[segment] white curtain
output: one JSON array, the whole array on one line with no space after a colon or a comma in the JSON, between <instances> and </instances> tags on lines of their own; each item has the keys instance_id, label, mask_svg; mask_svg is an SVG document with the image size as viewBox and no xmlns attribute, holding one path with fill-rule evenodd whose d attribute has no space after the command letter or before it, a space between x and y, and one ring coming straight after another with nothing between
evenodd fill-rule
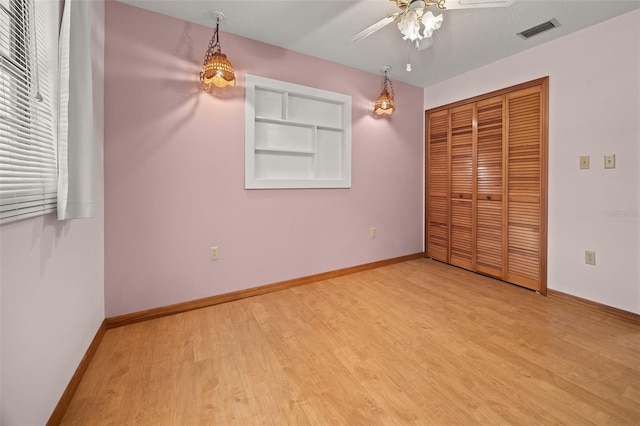
<instances>
[{"instance_id":1,"label":"white curtain","mask_svg":"<svg viewBox=\"0 0 640 426\"><path fill-rule=\"evenodd\" d=\"M58 196L57 211L59 220L93 217L94 207L94 142L93 119L93 101L91 47L91 1L66 0L64 4L59 41L59 77L58 160Z\"/></svg>"}]
</instances>

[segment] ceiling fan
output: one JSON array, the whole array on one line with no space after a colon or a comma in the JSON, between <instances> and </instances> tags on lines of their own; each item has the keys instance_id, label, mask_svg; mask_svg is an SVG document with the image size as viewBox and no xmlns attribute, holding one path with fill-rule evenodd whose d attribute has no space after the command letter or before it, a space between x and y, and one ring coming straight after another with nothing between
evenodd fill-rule
<instances>
[{"instance_id":1,"label":"ceiling fan","mask_svg":"<svg viewBox=\"0 0 640 426\"><path fill-rule=\"evenodd\" d=\"M435 6L441 10L489 7L505 7L510 5L516 0L389 0L395 2L400 11L389 15L354 35L349 39L349 43L356 43L393 22L398 20L398 27L404 39L415 43L418 50L426 49L433 44L432 33L441 26L443 19L442 15L435 16L431 11L426 9L430 6Z\"/></svg>"}]
</instances>

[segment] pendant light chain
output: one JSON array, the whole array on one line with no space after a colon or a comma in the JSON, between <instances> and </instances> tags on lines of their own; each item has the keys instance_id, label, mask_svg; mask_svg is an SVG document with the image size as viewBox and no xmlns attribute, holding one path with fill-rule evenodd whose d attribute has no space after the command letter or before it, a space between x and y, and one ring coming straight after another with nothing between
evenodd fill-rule
<instances>
[{"instance_id":1,"label":"pendant light chain","mask_svg":"<svg viewBox=\"0 0 640 426\"><path fill-rule=\"evenodd\" d=\"M386 91L390 96L393 100L394 96L393 86L387 75L388 70L385 69L384 73L383 88L383 92Z\"/></svg>"},{"instance_id":2,"label":"pendant light chain","mask_svg":"<svg viewBox=\"0 0 640 426\"><path fill-rule=\"evenodd\" d=\"M204 59L204 63L208 62L215 52L220 53L221 52L221 48L219 40L219 23L220 19L217 17L216 29L215 27L214 33L209 43Z\"/></svg>"}]
</instances>

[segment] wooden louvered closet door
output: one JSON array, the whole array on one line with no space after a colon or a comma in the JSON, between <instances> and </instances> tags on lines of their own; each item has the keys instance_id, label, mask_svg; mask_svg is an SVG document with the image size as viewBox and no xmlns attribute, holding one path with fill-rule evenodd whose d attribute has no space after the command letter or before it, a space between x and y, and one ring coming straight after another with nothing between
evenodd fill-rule
<instances>
[{"instance_id":1,"label":"wooden louvered closet door","mask_svg":"<svg viewBox=\"0 0 640 426\"><path fill-rule=\"evenodd\" d=\"M450 205L450 254L449 263L468 269L472 268L473 262L473 185L474 175L473 170L474 114L475 110L474 105L467 105L457 108L450 109L450 174L451 178Z\"/></svg>"},{"instance_id":2,"label":"wooden louvered closet door","mask_svg":"<svg viewBox=\"0 0 640 426\"><path fill-rule=\"evenodd\" d=\"M429 116L427 123L427 160L427 205L430 212L426 226L427 256L441 261L448 262L449 244L449 154L448 138L449 116L447 110Z\"/></svg>"},{"instance_id":3,"label":"wooden louvered closet door","mask_svg":"<svg viewBox=\"0 0 640 426\"><path fill-rule=\"evenodd\" d=\"M507 186L508 196L508 247L506 280L538 291L546 292L546 241L541 240L546 233L546 144L541 143L546 132L543 112L543 95L541 86L537 86L507 94L508 124L507 128L508 150Z\"/></svg>"},{"instance_id":4,"label":"wooden louvered closet door","mask_svg":"<svg viewBox=\"0 0 640 426\"><path fill-rule=\"evenodd\" d=\"M504 180L503 156L505 151L504 146L506 140L504 130L505 99L503 95L477 103L476 178L476 252L474 270L503 279L503 250L504 206L505 201L503 184Z\"/></svg>"},{"instance_id":5,"label":"wooden louvered closet door","mask_svg":"<svg viewBox=\"0 0 640 426\"><path fill-rule=\"evenodd\" d=\"M488 275L546 294L547 173L548 79L547 77L433 109L427 111L426 157L426 256Z\"/></svg>"}]
</instances>

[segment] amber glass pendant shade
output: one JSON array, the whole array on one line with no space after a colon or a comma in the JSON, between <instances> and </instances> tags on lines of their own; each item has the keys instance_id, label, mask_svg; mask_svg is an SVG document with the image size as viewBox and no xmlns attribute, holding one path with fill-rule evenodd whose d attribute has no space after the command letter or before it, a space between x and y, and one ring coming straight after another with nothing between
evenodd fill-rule
<instances>
[{"instance_id":1,"label":"amber glass pendant shade","mask_svg":"<svg viewBox=\"0 0 640 426\"><path fill-rule=\"evenodd\" d=\"M378 115L389 115L393 114L395 110L395 106L393 88L391 81L387 78L387 73L390 68L388 65L382 68L384 73L383 84L383 88L381 93L378 97L375 102L374 108L374 112Z\"/></svg>"},{"instance_id":2,"label":"amber glass pendant shade","mask_svg":"<svg viewBox=\"0 0 640 426\"><path fill-rule=\"evenodd\" d=\"M204 90L210 90L211 83L212 84L220 88L228 86L235 86L236 83L233 66L227 58L225 54L218 52L214 52L211 58L203 65L202 73L202 83Z\"/></svg>"},{"instance_id":3,"label":"amber glass pendant shade","mask_svg":"<svg viewBox=\"0 0 640 426\"><path fill-rule=\"evenodd\" d=\"M375 103L374 112L379 115L385 114L390 115L395 111L395 106L393 97L390 96L386 89L380 94Z\"/></svg>"}]
</instances>

